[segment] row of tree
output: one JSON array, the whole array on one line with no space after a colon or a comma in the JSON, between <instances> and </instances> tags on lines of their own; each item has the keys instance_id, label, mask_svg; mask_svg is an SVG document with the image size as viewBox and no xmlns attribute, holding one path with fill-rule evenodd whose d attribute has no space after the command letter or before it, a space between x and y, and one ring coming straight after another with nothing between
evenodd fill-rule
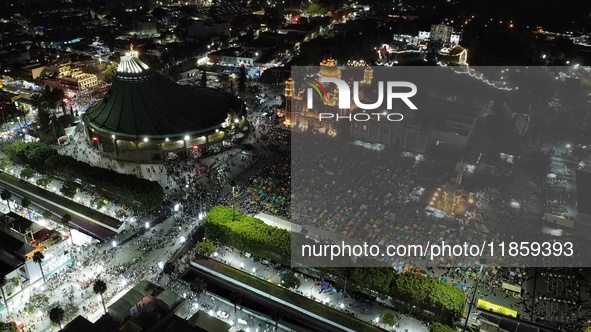
<instances>
[{"instance_id":1,"label":"row of tree","mask_svg":"<svg viewBox=\"0 0 591 332\"><path fill-rule=\"evenodd\" d=\"M421 315L452 326L459 318L463 309L465 298L464 292L454 286L420 274L410 273L396 274L396 271L388 267L375 267L371 268L357 267L349 268L321 268L323 274L338 282L350 282L350 288L369 293L391 296L396 304L403 304L410 308L414 306L430 315ZM208 240L198 243L196 247L197 252L206 255L211 255L217 249L213 242L218 242L252 254L261 257L286 265L291 265L292 243L305 243L309 241L298 233L294 233L268 225L258 219L238 213L234 214L232 208L219 206L214 208L205 216L205 235ZM299 279L291 274L287 274L281 279L285 287L292 288L299 288Z\"/></svg>"},{"instance_id":2,"label":"row of tree","mask_svg":"<svg viewBox=\"0 0 591 332\"><path fill-rule=\"evenodd\" d=\"M214 208L206 215L205 222L205 234L207 238L247 252L249 252L261 257L265 257L283 264L288 264L290 259L291 245L291 236L290 232L266 224L262 221L253 217L242 214L238 212L234 213L232 208L219 206Z\"/></svg>"},{"instance_id":3,"label":"row of tree","mask_svg":"<svg viewBox=\"0 0 591 332\"><path fill-rule=\"evenodd\" d=\"M78 307L72 303L68 303L64 305L60 305L59 303L52 305L49 304L50 299L45 293L38 293L31 296L23 308L28 315L33 315L39 312L47 312L53 326L58 326L63 329L62 324L71 320L78 316ZM105 307L103 294L106 292L107 288L106 282L100 279L96 279L93 284L93 292L100 296L104 311L106 314L106 307Z\"/></svg>"},{"instance_id":4,"label":"row of tree","mask_svg":"<svg viewBox=\"0 0 591 332\"><path fill-rule=\"evenodd\" d=\"M391 295L400 301L408 303L420 303L422 309L429 311L435 314L437 320L451 325L459 319L463 309L465 298L465 293L453 285L419 274L404 273L396 276L393 280L391 291Z\"/></svg>"},{"instance_id":5,"label":"row of tree","mask_svg":"<svg viewBox=\"0 0 591 332\"><path fill-rule=\"evenodd\" d=\"M150 211L161 203L164 197L164 192L161 186L156 182L138 178L134 175L122 174L103 168L92 166L68 156L58 154L54 149L42 143L36 142L25 143L18 141L4 148L4 153L15 163L21 164L40 173L47 174L66 180L62 191L65 196L73 197L81 184L105 198L134 208L139 211Z\"/></svg>"}]
</instances>

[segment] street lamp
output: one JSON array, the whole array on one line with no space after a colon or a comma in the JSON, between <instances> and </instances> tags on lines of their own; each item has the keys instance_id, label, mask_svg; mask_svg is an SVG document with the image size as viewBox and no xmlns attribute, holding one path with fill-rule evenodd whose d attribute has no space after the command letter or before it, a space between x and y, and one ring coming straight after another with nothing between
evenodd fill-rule
<instances>
[{"instance_id":1,"label":"street lamp","mask_svg":"<svg viewBox=\"0 0 591 332\"><path fill-rule=\"evenodd\" d=\"M235 181L233 181L231 182L232 190L232 205L233 219L231 220L235 221L235 189L236 185Z\"/></svg>"},{"instance_id":2,"label":"street lamp","mask_svg":"<svg viewBox=\"0 0 591 332\"><path fill-rule=\"evenodd\" d=\"M187 239L183 236L181 236L180 239L181 243L184 243L186 240Z\"/></svg>"},{"instance_id":3,"label":"street lamp","mask_svg":"<svg viewBox=\"0 0 591 332\"><path fill-rule=\"evenodd\" d=\"M145 228L148 229L150 228L150 226L149 222L146 222L145 224Z\"/></svg>"},{"instance_id":4,"label":"street lamp","mask_svg":"<svg viewBox=\"0 0 591 332\"><path fill-rule=\"evenodd\" d=\"M163 269L164 265L164 264L161 260L158 264L159 268L162 269Z\"/></svg>"},{"instance_id":5,"label":"street lamp","mask_svg":"<svg viewBox=\"0 0 591 332\"><path fill-rule=\"evenodd\" d=\"M112 242L112 245L114 248L117 247L117 243L114 239Z\"/></svg>"}]
</instances>

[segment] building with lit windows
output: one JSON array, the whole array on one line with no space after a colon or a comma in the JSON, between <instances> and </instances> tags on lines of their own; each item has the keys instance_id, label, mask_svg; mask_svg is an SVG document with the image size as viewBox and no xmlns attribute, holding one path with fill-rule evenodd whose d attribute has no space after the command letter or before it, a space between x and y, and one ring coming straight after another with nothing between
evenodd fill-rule
<instances>
[{"instance_id":1,"label":"building with lit windows","mask_svg":"<svg viewBox=\"0 0 591 332\"><path fill-rule=\"evenodd\" d=\"M57 74L57 79L46 79L45 84L57 87L67 92L70 91L75 93L81 91L87 90L97 86L98 84L98 77L94 74L84 73L80 68L72 67L70 63L63 63L55 67L50 66L46 67L46 71L51 71Z\"/></svg>"},{"instance_id":2,"label":"building with lit windows","mask_svg":"<svg viewBox=\"0 0 591 332\"><path fill-rule=\"evenodd\" d=\"M474 130L480 112L463 104L441 98L429 98L421 101L422 109L418 111L398 107L395 112L405 115L403 121L378 121L374 118L364 121L337 121L337 114L341 119L358 115L366 111L358 108L352 99L350 109L338 109L338 91L335 84L325 82L326 96L320 99L316 93L312 93L314 107L308 108L308 89L312 89L308 79L318 80L322 77L340 79L351 82L353 79L359 82L359 99L365 102L377 100L373 67L361 65L339 68L333 59L328 59L321 62L317 75L301 75L297 73L286 81L285 90L285 118L284 125L294 131L307 131L351 140L397 148L414 153L425 153L428 148L434 147L456 151L464 151L473 137ZM320 119L320 113L332 113L333 117L327 116Z\"/></svg>"},{"instance_id":3,"label":"building with lit windows","mask_svg":"<svg viewBox=\"0 0 591 332\"><path fill-rule=\"evenodd\" d=\"M286 81L285 93L286 101L286 120L285 124L295 130L304 131L309 130L320 133L336 136L339 130L337 121L333 121L330 119L320 121L318 114L323 113L337 113L341 116L346 116L354 112L354 109L338 109L338 91L335 85L331 84L325 84L328 90L326 99L322 100L315 100L314 110L308 109L306 101L306 86L301 82L296 82L291 78ZM330 58L325 60L320 63L320 69L317 78L324 77L341 79L342 71L336 64L334 59ZM366 67L366 79L362 82L363 86L360 90L360 98L363 99L364 88L371 83L373 73L371 67Z\"/></svg>"},{"instance_id":4,"label":"building with lit windows","mask_svg":"<svg viewBox=\"0 0 591 332\"><path fill-rule=\"evenodd\" d=\"M43 276L47 277L58 272L73 261L69 249L69 237L55 230L48 229L14 212L6 214L0 215L0 273L6 277L6 283L2 286L6 298L10 299L18 294L25 288L41 280ZM35 252L42 252L45 258L41 264L42 272L39 265L32 258Z\"/></svg>"},{"instance_id":5,"label":"building with lit windows","mask_svg":"<svg viewBox=\"0 0 591 332\"><path fill-rule=\"evenodd\" d=\"M344 117L360 112L352 101L350 109L338 109L338 91L333 84L324 84L327 88L327 98L323 100L314 99L314 109L308 109L306 99L306 85L301 82L296 82L291 78L286 81L285 94L286 104L284 125L295 131L310 131L331 136L347 136L351 139L365 142L382 144L399 148L413 152L424 153L432 140L431 135L433 127L432 121L425 121L426 116L419 113L405 114L405 120L401 122L384 122L374 121L360 122L338 121L331 119L319 120L319 113L332 113ZM326 59L320 65L320 71L316 77L342 78L342 72L333 59ZM359 97L362 101L365 97L372 93L373 71L372 67L366 66L363 70L363 77L360 82Z\"/></svg>"},{"instance_id":6,"label":"building with lit windows","mask_svg":"<svg viewBox=\"0 0 591 332\"><path fill-rule=\"evenodd\" d=\"M179 85L152 70L138 58L138 53L132 50L122 57L113 83L103 99L91 107L84 115L84 128L88 142L99 149L101 153L118 160L145 162L163 162L168 156L189 151L202 151L206 149L213 149L243 136L242 131L246 129L246 104L235 96L222 90Z\"/></svg>"}]
</instances>

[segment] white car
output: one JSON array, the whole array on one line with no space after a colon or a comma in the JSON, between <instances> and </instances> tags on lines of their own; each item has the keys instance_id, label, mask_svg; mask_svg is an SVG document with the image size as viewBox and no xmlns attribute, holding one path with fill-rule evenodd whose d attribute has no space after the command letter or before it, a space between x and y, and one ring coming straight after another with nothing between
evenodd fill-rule
<instances>
[{"instance_id":1,"label":"white car","mask_svg":"<svg viewBox=\"0 0 591 332\"><path fill-rule=\"evenodd\" d=\"M227 312L223 311L219 310L221 311L218 311L217 315L222 318L225 319L226 319L230 316L229 315Z\"/></svg>"}]
</instances>

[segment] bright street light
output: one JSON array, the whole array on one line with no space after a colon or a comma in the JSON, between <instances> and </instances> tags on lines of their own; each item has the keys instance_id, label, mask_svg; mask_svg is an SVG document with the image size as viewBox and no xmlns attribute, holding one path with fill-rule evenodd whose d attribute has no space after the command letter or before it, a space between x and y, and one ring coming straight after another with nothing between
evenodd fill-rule
<instances>
[{"instance_id":1,"label":"bright street light","mask_svg":"<svg viewBox=\"0 0 591 332\"><path fill-rule=\"evenodd\" d=\"M159 268L162 269L163 269L164 265L164 264L161 260L158 264Z\"/></svg>"},{"instance_id":2,"label":"bright street light","mask_svg":"<svg viewBox=\"0 0 591 332\"><path fill-rule=\"evenodd\" d=\"M183 236L181 236L180 239L181 243L182 243L186 242L186 238Z\"/></svg>"},{"instance_id":3,"label":"bright street light","mask_svg":"<svg viewBox=\"0 0 591 332\"><path fill-rule=\"evenodd\" d=\"M117 243L114 239L112 242L112 246L115 247L117 246Z\"/></svg>"},{"instance_id":4,"label":"bright street light","mask_svg":"<svg viewBox=\"0 0 591 332\"><path fill-rule=\"evenodd\" d=\"M145 225L146 229L149 229L150 227L150 226L149 222L146 222Z\"/></svg>"}]
</instances>

